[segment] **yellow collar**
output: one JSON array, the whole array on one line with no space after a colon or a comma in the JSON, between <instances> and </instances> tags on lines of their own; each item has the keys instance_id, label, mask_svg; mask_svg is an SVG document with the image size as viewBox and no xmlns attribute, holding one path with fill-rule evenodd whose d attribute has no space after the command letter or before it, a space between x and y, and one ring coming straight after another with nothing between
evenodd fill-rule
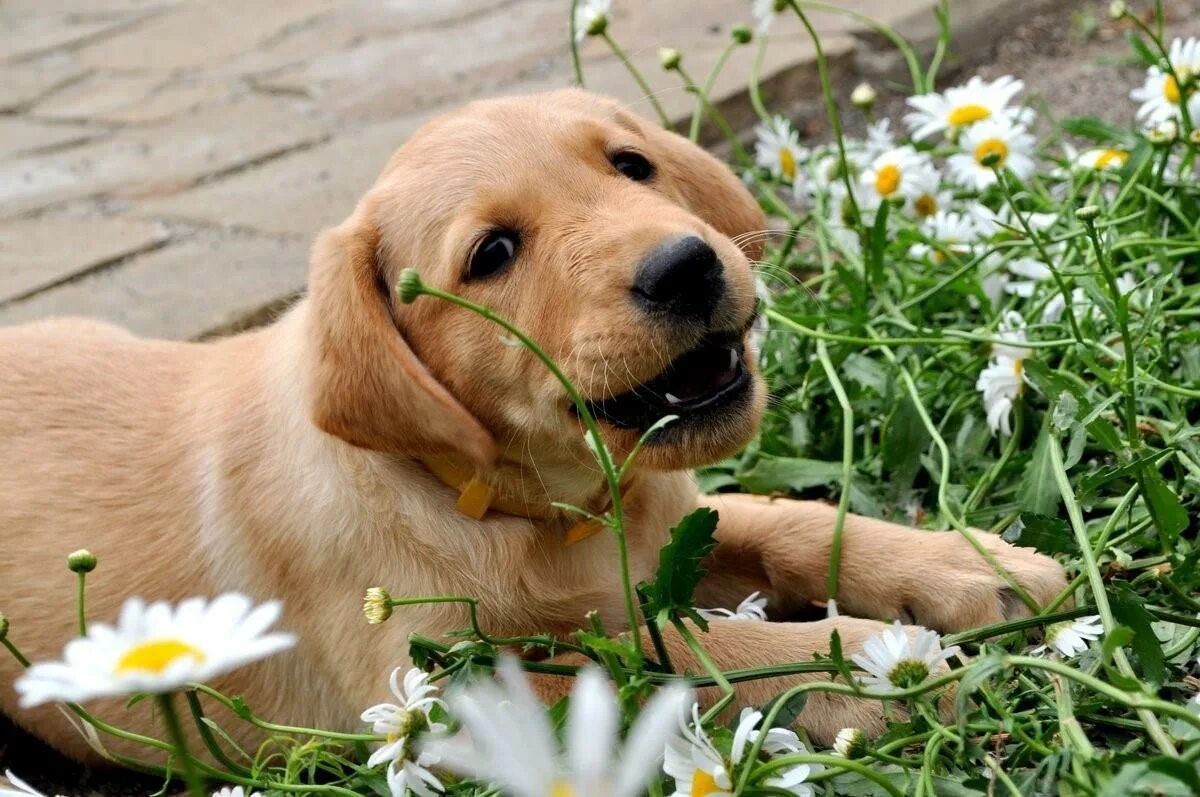
<instances>
[{"instance_id":1,"label":"yellow collar","mask_svg":"<svg viewBox=\"0 0 1200 797\"><path fill-rule=\"evenodd\" d=\"M443 456L430 456L420 458L425 467L443 483L459 492L456 508L461 513L476 520L481 520L489 510L518 517L543 520L559 517L562 511L548 504L538 506L519 499L511 499L497 493L495 489L477 473L462 467ZM603 528L604 524L600 520L587 519L574 524L565 534L564 545L572 545L590 537ZM631 475L622 485L621 493L623 501L630 495L635 480ZM595 514L600 515L609 509L612 501L606 500L604 506Z\"/></svg>"}]
</instances>

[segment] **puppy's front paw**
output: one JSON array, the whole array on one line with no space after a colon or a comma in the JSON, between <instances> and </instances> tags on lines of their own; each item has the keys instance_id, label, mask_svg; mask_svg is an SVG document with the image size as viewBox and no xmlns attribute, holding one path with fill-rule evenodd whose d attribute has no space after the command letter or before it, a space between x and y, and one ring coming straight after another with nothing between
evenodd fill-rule
<instances>
[{"instance_id":1,"label":"puppy's front paw","mask_svg":"<svg viewBox=\"0 0 1200 797\"><path fill-rule=\"evenodd\" d=\"M1030 611L1013 588L963 536L955 532L930 532L917 537L904 559L905 575L894 588L893 617L945 632L958 631L1030 615ZM1054 560L1029 549L1010 545L995 535L973 530L974 536L991 555L1040 606L1048 603L1066 587L1067 581L1063 568Z\"/></svg>"}]
</instances>

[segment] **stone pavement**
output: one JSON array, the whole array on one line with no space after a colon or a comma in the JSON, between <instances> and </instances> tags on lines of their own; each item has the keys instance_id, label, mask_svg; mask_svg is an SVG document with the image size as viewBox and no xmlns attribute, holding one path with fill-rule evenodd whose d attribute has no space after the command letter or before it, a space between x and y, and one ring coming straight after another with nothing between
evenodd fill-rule
<instances>
[{"instance_id":1,"label":"stone pavement","mask_svg":"<svg viewBox=\"0 0 1200 797\"><path fill-rule=\"evenodd\" d=\"M0 7L0 325L60 314L80 314L110 319L142 334L187 339L233 330L265 319L304 288L309 243L320 229L345 217L391 153L418 124L442 109L485 96L566 86L572 78L567 40L568 0L5 0ZM702 77L725 45L732 25L750 21L750 0L618 0L610 30L646 73L670 113L682 119L694 102L656 63L658 46L680 48L691 72ZM770 107L815 109L818 94L811 46L796 19L777 20L763 72ZM877 67L881 45L841 16L814 15L835 68ZM634 83L600 41L587 41L583 50L588 87L624 98L649 115ZM931 32L930 0L849 0L841 5L919 33ZM751 122L742 91L755 47L737 50L718 84L718 95L737 125ZM955 15L996 5L996 0L955 0Z\"/></svg>"}]
</instances>

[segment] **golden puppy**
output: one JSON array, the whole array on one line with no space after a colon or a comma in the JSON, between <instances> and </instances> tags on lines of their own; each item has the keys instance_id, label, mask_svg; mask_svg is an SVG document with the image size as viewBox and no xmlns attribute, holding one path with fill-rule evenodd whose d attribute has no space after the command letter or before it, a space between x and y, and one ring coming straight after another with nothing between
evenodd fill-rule
<instances>
[{"instance_id":1,"label":"golden puppy","mask_svg":"<svg viewBox=\"0 0 1200 797\"><path fill-rule=\"evenodd\" d=\"M482 625L496 635L545 632L568 636L596 610L611 630L624 618L613 541L604 533L567 546L563 536L576 520L549 507L552 500L603 510L605 490L566 394L527 350L506 344L496 327L468 312L430 298L400 306L391 288L404 267L416 267L427 282L497 309L541 342L591 401L610 446L622 457L650 423L669 412L682 416L643 452L626 508L633 579L650 577L669 527L701 503L719 508L718 544L700 591L701 606L729 606L760 589L777 621L823 597L834 511L819 503L698 494L688 469L726 456L751 439L764 405L764 390L744 341L755 308L751 265L760 245L733 241L766 226L757 204L731 172L706 152L605 100L577 90L475 103L429 124L403 146L345 223L320 235L313 250L309 296L265 329L203 344L140 339L110 325L58 319L0 331L0 608L12 618L12 638L34 659L56 658L75 630L67 552L86 545L101 561L89 582L89 616L111 621L125 596L170 599L234 590L285 602L284 626L301 636L298 647L215 683L274 721L331 728L359 728L358 712L386 695L387 672L406 661L407 637L466 625L461 605L403 607L383 626L367 626L359 610L363 589L377 584L403 595L457 594L479 598ZM1000 620L1021 609L992 570L958 534L920 532L852 516L846 522L839 601L844 612L953 630ZM809 660L838 628L848 653L883 626L875 620L844 617L813 623L715 621L702 641L723 668ZM52 707L21 712L11 685L20 668L0 656L0 708L22 726L74 757L88 755L84 741ZM844 725L879 728L878 704L816 694L799 718L816 740L827 741ZM1046 601L1065 585L1057 563L984 534L984 543L1036 598ZM96 704L100 717L144 733L159 734L149 704ZM458 483L471 474L494 489L493 508L477 520L456 509ZM796 678L744 684L739 701L761 704ZM693 661L678 639L667 638L676 665ZM227 729L249 744L249 726L230 721ZM546 679L547 696L567 689L566 679Z\"/></svg>"}]
</instances>

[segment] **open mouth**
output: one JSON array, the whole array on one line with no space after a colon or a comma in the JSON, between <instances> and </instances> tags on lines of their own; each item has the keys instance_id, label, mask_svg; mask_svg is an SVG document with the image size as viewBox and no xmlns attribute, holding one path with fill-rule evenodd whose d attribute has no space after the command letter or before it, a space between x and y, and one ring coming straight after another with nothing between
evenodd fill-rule
<instances>
[{"instance_id":1,"label":"open mouth","mask_svg":"<svg viewBox=\"0 0 1200 797\"><path fill-rule=\"evenodd\" d=\"M744 362L744 345L736 333L722 333L709 336L697 346L676 358L656 377L612 398L588 402L589 408L596 417L622 428L646 429L667 414L685 418L713 411L730 404L743 394L750 383L750 374Z\"/></svg>"}]
</instances>

